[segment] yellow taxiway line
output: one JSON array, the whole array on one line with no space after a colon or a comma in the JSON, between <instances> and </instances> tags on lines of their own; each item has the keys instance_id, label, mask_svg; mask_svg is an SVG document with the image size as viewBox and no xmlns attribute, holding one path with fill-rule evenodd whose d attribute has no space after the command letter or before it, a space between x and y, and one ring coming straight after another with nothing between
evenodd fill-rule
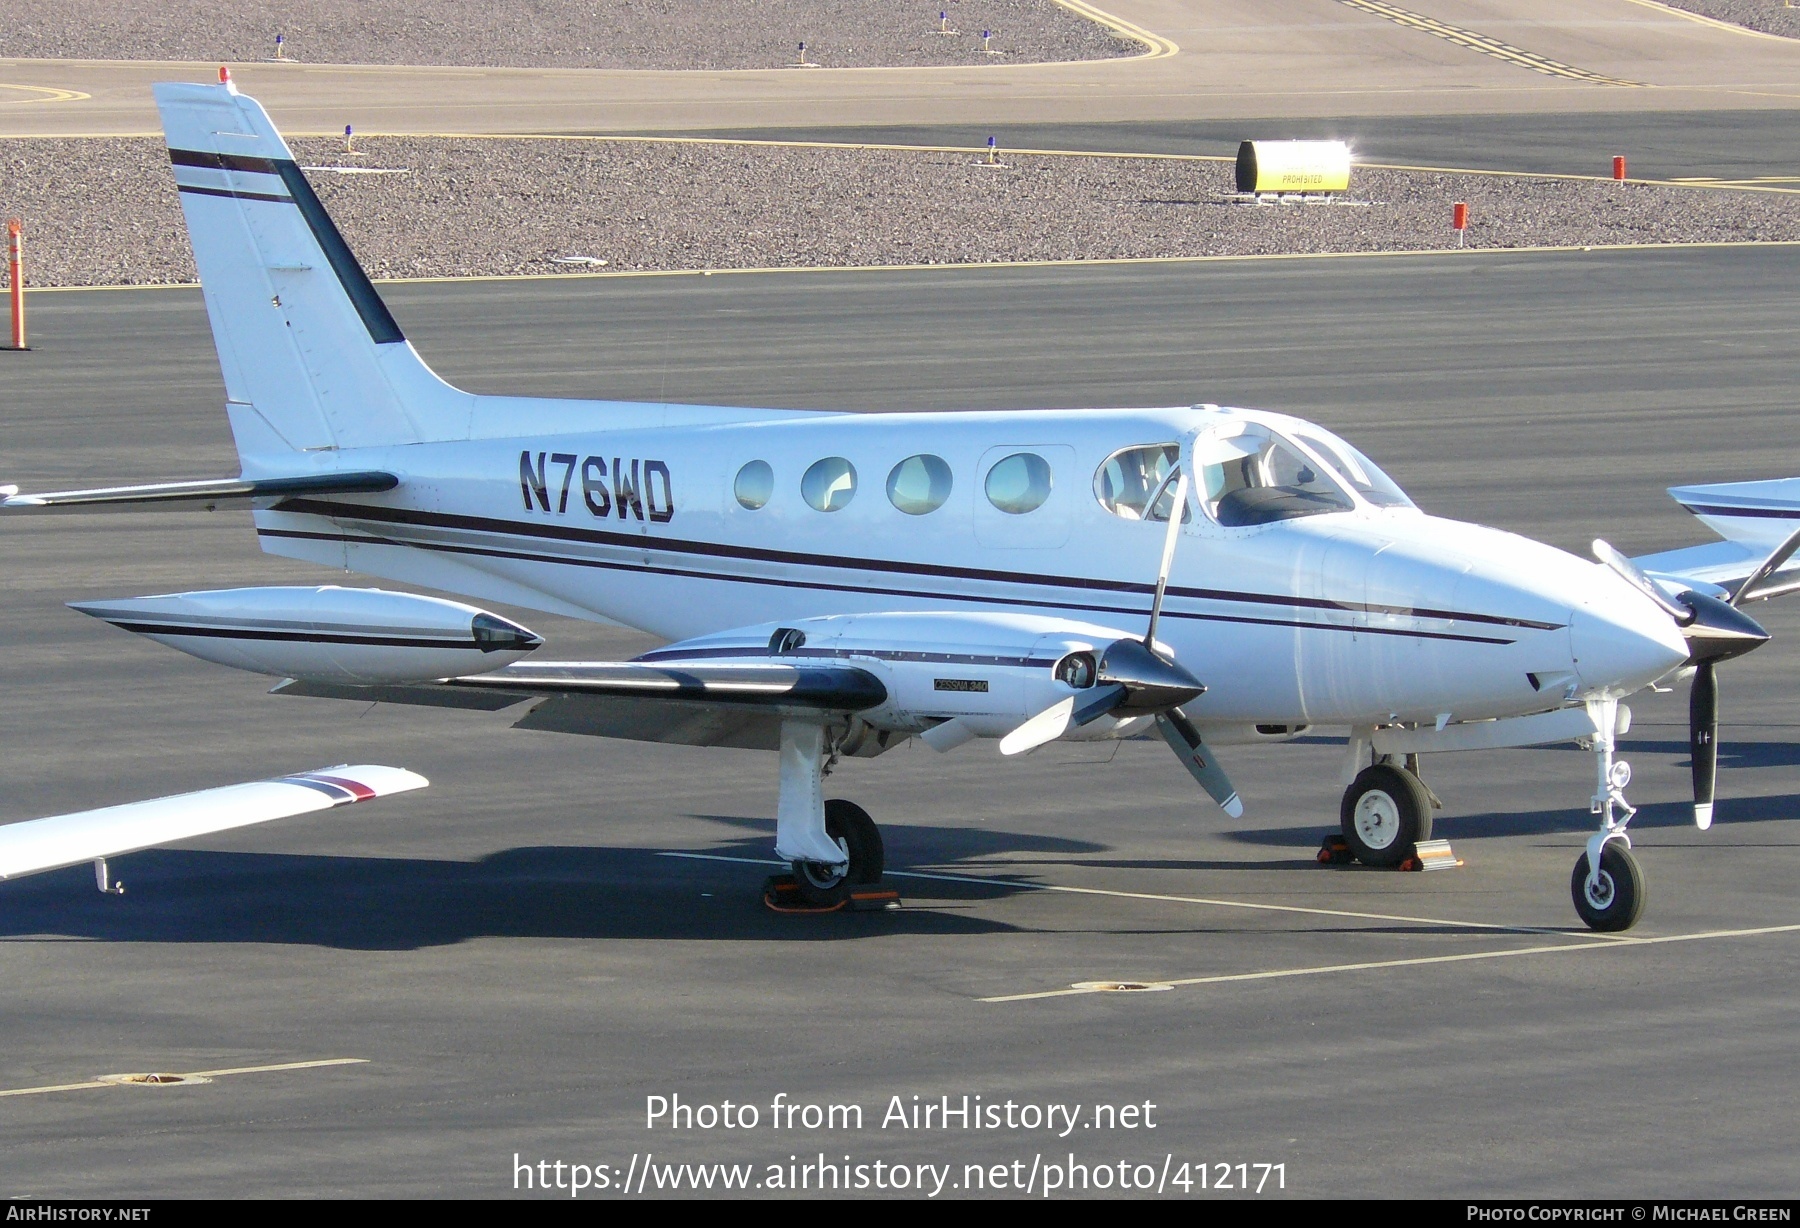
<instances>
[{"instance_id":1,"label":"yellow taxiway line","mask_svg":"<svg viewBox=\"0 0 1800 1228\"><path fill-rule=\"evenodd\" d=\"M1787 37L1753 29L1679 8L1653 0L1626 0L1626 2L1699 24L1734 33L1764 39L1772 39L1791 42L1796 41Z\"/></svg>"},{"instance_id":2,"label":"yellow taxiway line","mask_svg":"<svg viewBox=\"0 0 1800 1228\"><path fill-rule=\"evenodd\" d=\"M1142 54L1131 58L1139 60L1151 60L1171 57L1179 53L1179 47L1171 40L1155 34L1141 27L1117 17L1081 0L1052 0L1056 4L1125 38L1142 44L1147 50Z\"/></svg>"},{"instance_id":3,"label":"yellow taxiway line","mask_svg":"<svg viewBox=\"0 0 1800 1228\"><path fill-rule=\"evenodd\" d=\"M1075 258L956 263L906 263L867 265L829 265L505 274L372 278L377 284L394 285L762 275L923 272L963 272L1045 268L1062 268L1438 257L1477 257L1629 251L1780 248L1800 246L1800 240L1719 240L1654 243L1631 243L1333 252L1143 257ZM26 287L28 294L98 291L192 290L199 282Z\"/></svg>"},{"instance_id":4,"label":"yellow taxiway line","mask_svg":"<svg viewBox=\"0 0 1800 1228\"><path fill-rule=\"evenodd\" d=\"M91 99L90 94L74 90L52 87L0 83L0 91L23 91L46 96L9 99L0 98L0 105L30 105L51 103L81 101Z\"/></svg>"},{"instance_id":5,"label":"yellow taxiway line","mask_svg":"<svg viewBox=\"0 0 1800 1228\"><path fill-rule=\"evenodd\" d=\"M1425 33L1487 56L1547 75L1604 86L1646 88L1645 83L1619 79L1569 65L1509 44L1499 39L1447 23L1380 0L1338 0L1346 6L1382 18L1406 28Z\"/></svg>"},{"instance_id":6,"label":"yellow taxiway line","mask_svg":"<svg viewBox=\"0 0 1800 1228\"><path fill-rule=\"evenodd\" d=\"M354 1058L331 1058L266 1065L186 1072L175 1076L184 1079L214 1079L245 1074L266 1073L366 1063L370 1059ZM0 1090L0 1098L125 1086L133 1085L122 1081L118 1075L99 1079L75 1083Z\"/></svg>"},{"instance_id":7,"label":"yellow taxiway line","mask_svg":"<svg viewBox=\"0 0 1800 1228\"><path fill-rule=\"evenodd\" d=\"M1132 982L1147 988L1182 988L1369 971L1602 950L1618 950L1668 944L1753 937L1800 932L1800 924L1785 925L1670 935L1651 938L1620 936L1612 941L1590 941L1491 951L1279 969L1255 972ZM1109 982L1087 982L1062 989L979 998L982 1003L1004 1003L1115 992L1105 987Z\"/></svg>"}]
</instances>

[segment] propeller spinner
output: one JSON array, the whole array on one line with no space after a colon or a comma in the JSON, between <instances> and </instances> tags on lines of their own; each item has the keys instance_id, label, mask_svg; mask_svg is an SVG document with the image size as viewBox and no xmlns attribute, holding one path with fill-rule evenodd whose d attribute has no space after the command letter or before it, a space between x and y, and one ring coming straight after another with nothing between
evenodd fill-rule
<instances>
[{"instance_id":1,"label":"propeller spinner","mask_svg":"<svg viewBox=\"0 0 1800 1228\"><path fill-rule=\"evenodd\" d=\"M1689 646L1689 663L1695 670L1690 689L1690 753L1696 826L1705 831L1712 823L1717 773L1718 690L1716 663L1748 653L1769 640L1769 633L1737 607L1786 588L1770 580L1800 547L1800 529L1768 555L1725 602L1691 589L1672 596L1619 551L1600 539L1592 543L1595 557L1657 603L1676 622Z\"/></svg>"}]
</instances>

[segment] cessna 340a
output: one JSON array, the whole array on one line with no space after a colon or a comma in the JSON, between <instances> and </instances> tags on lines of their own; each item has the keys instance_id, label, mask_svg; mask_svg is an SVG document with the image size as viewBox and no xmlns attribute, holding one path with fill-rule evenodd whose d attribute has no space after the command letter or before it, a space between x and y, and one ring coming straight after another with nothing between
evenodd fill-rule
<instances>
[{"instance_id":1,"label":"cessna 340a","mask_svg":"<svg viewBox=\"0 0 1800 1228\"><path fill-rule=\"evenodd\" d=\"M470 597L637 627L670 643L631 662L539 662L533 632L472 605L375 589L301 587L202 592L78 603L75 608L205 659L284 678L276 692L491 710L529 703L518 728L778 752L777 848L809 900L825 907L882 875L882 837L863 809L822 795L822 777L840 756L876 756L913 736L940 752L985 737L1010 756L1053 741L1161 736L1217 805L1234 818L1243 810L1214 747L1284 740L1320 726L1348 732L1341 836L1363 863L1397 866L1430 834L1434 799L1416 772L1421 753L1585 741L1595 752L1597 828L1571 876L1575 907L1590 927L1616 931L1638 920L1645 890L1629 846L1628 768L1613 752L1630 716L1620 700L1671 675L1691 672L1695 821L1710 824L1717 754L1715 665L1768 639L1740 606L1800 585L1784 567L1800 537L1777 534L1791 491L1716 487L1679 492L1729 540L1634 563L1597 541L1598 564L1503 531L1428 516L1350 443L1283 414L1208 405L1146 410L853 414L468 395L438 379L402 335L260 105L223 83L155 86L220 359L240 478L7 497L6 511L249 503L265 551Z\"/></svg>"}]
</instances>

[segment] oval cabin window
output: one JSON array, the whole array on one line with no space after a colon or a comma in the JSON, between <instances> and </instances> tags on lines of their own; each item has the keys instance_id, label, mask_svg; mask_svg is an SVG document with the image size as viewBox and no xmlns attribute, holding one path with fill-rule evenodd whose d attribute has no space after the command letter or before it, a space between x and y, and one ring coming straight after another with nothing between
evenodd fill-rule
<instances>
[{"instance_id":1,"label":"oval cabin window","mask_svg":"<svg viewBox=\"0 0 1800 1228\"><path fill-rule=\"evenodd\" d=\"M945 461L935 455L921 454L906 458L894 467L887 480L887 496L896 509L910 515L923 515L937 510L949 499L953 484L951 470Z\"/></svg>"},{"instance_id":2,"label":"oval cabin window","mask_svg":"<svg viewBox=\"0 0 1800 1228\"><path fill-rule=\"evenodd\" d=\"M830 457L818 461L808 468L802 479L802 495L810 507L822 512L834 512L848 505L854 496L857 479L855 468L846 458Z\"/></svg>"},{"instance_id":3,"label":"oval cabin window","mask_svg":"<svg viewBox=\"0 0 1800 1228\"><path fill-rule=\"evenodd\" d=\"M990 504L1004 513L1020 515L1036 510L1046 502L1052 492L1052 477L1049 463L1034 453L1017 453L1002 459L989 470L985 483L985 491Z\"/></svg>"},{"instance_id":4,"label":"oval cabin window","mask_svg":"<svg viewBox=\"0 0 1800 1228\"><path fill-rule=\"evenodd\" d=\"M774 483L772 467L766 461L756 460L746 464L739 470L734 483L734 494L738 503L747 510L758 510L765 506L772 496Z\"/></svg>"}]
</instances>

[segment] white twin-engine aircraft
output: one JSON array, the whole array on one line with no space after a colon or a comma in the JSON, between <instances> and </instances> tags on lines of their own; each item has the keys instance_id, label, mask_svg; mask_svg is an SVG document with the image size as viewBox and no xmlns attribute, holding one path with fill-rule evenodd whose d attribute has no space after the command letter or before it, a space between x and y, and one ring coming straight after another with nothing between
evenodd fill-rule
<instances>
[{"instance_id":1,"label":"white twin-engine aircraft","mask_svg":"<svg viewBox=\"0 0 1800 1228\"><path fill-rule=\"evenodd\" d=\"M6 510L249 503L265 551L461 595L637 627L671 642L631 662L524 661L541 639L506 619L457 602L366 588L258 588L77 603L76 608L204 659L285 678L276 692L491 710L529 703L518 728L778 752L777 850L814 906L829 906L882 875L882 837L859 806L822 797L822 778L840 756L876 756L912 736L943 753L982 737L1012 756L1049 742L1160 735L1226 815L1243 811L1213 746L1289 739L1312 727L1348 731L1341 837L1363 863L1397 866L1429 835L1435 799L1417 774L1421 753L1585 740L1596 753L1598 826L1571 878L1576 910L1595 929L1622 930L1639 918L1645 889L1629 848L1628 768L1613 751L1630 718L1620 700L1679 671L1692 673L1695 819L1710 824L1716 763L1716 664L1768 638L1739 605L1794 588L1800 484L1741 484L1676 492L1729 540L1633 563L1597 541L1598 565L1509 533L1425 515L1375 464L1333 433L1289 416L1209 405L1151 410L854 414L468 395L438 380L405 339L260 105L223 83L155 87L221 363L241 478L9 497Z\"/></svg>"}]
</instances>

